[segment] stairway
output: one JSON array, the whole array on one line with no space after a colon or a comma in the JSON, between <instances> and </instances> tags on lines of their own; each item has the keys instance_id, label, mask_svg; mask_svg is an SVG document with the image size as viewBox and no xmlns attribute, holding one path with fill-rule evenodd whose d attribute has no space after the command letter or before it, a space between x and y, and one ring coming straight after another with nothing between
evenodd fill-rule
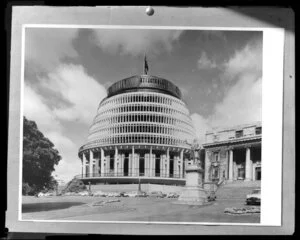
<instances>
[{"instance_id":1,"label":"stairway","mask_svg":"<svg viewBox=\"0 0 300 240\"><path fill-rule=\"evenodd\" d=\"M218 188L216 192L217 199L246 199L246 195L251 193L253 189L260 188L260 181L251 181L247 182L241 181L236 181L232 182L228 182Z\"/></svg>"}]
</instances>

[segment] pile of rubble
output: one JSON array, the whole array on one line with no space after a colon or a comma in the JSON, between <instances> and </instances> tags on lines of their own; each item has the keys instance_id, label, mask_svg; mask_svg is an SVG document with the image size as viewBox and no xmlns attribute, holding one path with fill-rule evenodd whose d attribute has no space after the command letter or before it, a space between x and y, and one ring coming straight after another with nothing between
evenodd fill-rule
<instances>
[{"instance_id":1,"label":"pile of rubble","mask_svg":"<svg viewBox=\"0 0 300 240\"><path fill-rule=\"evenodd\" d=\"M233 207L231 208L226 208L224 211L225 214L236 215L249 214L253 214L260 213L260 207L247 207L237 208Z\"/></svg>"}]
</instances>

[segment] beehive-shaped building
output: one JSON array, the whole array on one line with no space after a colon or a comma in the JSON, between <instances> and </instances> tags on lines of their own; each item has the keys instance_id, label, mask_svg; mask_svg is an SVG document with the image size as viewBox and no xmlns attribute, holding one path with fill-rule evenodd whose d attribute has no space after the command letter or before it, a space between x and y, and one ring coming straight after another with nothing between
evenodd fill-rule
<instances>
[{"instance_id":1,"label":"beehive-shaped building","mask_svg":"<svg viewBox=\"0 0 300 240\"><path fill-rule=\"evenodd\" d=\"M79 178L94 182L117 183L133 183L139 181L151 183L184 185L184 177L185 161L191 150L191 144L195 138L195 133L187 107L183 100L180 89L169 80L145 74L130 77L117 82L108 88L108 95L99 105L96 115L90 128L87 142L79 150L79 156L82 162L82 172Z\"/></svg>"}]
</instances>

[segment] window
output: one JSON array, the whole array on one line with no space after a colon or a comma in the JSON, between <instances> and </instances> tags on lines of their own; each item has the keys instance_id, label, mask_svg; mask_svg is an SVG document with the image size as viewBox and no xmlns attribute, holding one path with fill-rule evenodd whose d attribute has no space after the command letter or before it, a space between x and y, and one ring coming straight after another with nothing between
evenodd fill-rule
<instances>
[{"instance_id":1,"label":"window","mask_svg":"<svg viewBox=\"0 0 300 240\"><path fill-rule=\"evenodd\" d=\"M262 127L256 127L255 130L256 135L262 134Z\"/></svg>"},{"instance_id":2,"label":"window","mask_svg":"<svg viewBox=\"0 0 300 240\"><path fill-rule=\"evenodd\" d=\"M238 130L240 131L236 131L235 136L236 134L236 138L242 137L243 135L243 130Z\"/></svg>"}]
</instances>

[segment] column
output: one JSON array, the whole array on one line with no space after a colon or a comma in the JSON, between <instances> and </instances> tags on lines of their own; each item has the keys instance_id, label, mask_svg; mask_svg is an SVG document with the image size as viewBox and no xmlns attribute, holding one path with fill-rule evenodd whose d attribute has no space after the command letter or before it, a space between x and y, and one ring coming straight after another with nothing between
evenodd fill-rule
<instances>
[{"instance_id":1,"label":"column","mask_svg":"<svg viewBox=\"0 0 300 240\"><path fill-rule=\"evenodd\" d=\"M151 176L154 177L155 177L155 173L156 159L156 154L151 154L152 158L151 156L152 168Z\"/></svg>"},{"instance_id":2,"label":"column","mask_svg":"<svg viewBox=\"0 0 300 240\"><path fill-rule=\"evenodd\" d=\"M205 182L209 182L210 180L210 173L209 169L210 171L211 162L209 158L210 153L206 148L205 151L205 165L204 180Z\"/></svg>"},{"instance_id":3,"label":"column","mask_svg":"<svg viewBox=\"0 0 300 240\"><path fill-rule=\"evenodd\" d=\"M90 149L89 154L89 177L93 177L93 162L94 156L93 158L93 153Z\"/></svg>"},{"instance_id":4,"label":"column","mask_svg":"<svg viewBox=\"0 0 300 240\"><path fill-rule=\"evenodd\" d=\"M121 155L120 168L120 176L124 176L124 168L125 154L123 154Z\"/></svg>"},{"instance_id":5,"label":"column","mask_svg":"<svg viewBox=\"0 0 300 240\"><path fill-rule=\"evenodd\" d=\"M170 162L169 149L168 147L167 149L165 161L165 167L166 165L165 174L166 172L165 177L169 177Z\"/></svg>"},{"instance_id":6,"label":"column","mask_svg":"<svg viewBox=\"0 0 300 240\"><path fill-rule=\"evenodd\" d=\"M97 158L95 160L95 172L94 176L98 177L99 175L99 156L97 153Z\"/></svg>"},{"instance_id":7,"label":"column","mask_svg":"<svg viewBox=\"0 0 300 240\"><path fill-rule=\"evenodd\" d=\"M152 151L152 147L150 147L149 156L149 170L148 174L149 172L149 177L152 177L153 173L153 166Z\"/></svg>"},{"instance_id":8,"label":"column","mask_svg":"<svg viewBox=\"0 0 300 240\"><path fill-rule=\"evenodd\" d=\"M180 155L180 164L178 165L179 169L179 174L180 178L183 178L183 160L184 162L183 155L183 150L181 150Z\"/></svg>"},{"instance_id":9,"label":"column","mask_svg":"<svg viewBox=\"0 0 300 240\"><path fill-rule=\"evenodd\" d=\"M135 156L134 158L135 155L134 146L132 146L131 162L131 168L132 166L131 171L131 176L135 176Z\"/></svg>"},{"instance_id":10,"label":"column","mask_svg":"<svg viewBox=\"0 0 300 240\"><path fill-rule=\"evenodd\" d=\"M148 154L144 154L144 164L145 170L144 168L145 176L149 176L150 168L149 170L150 166L150 155Z\"/></svg>"},{"instance_id":11,"label":"column","mask_svg":"<svg viewBox=\"0 0 300 240\"><path fill-rule=\"evenodd\" d=\"M178 177L178 156L174 156L173 165L173 177L176 178Z\"/></svg>"},{"instance_id":12,"label":"column","mask_svg":"<svg viewBox=\"0 0 300 240\"><path fill-rule=\"evenodd\" d=\"M247 147L246 150L246 155L245 170L245 181L251 181L252 179L252 162L250 158L251 158L250 153L251 155L250 150L251 152L250 147Z\"/></svg>"},{"instance_id":13,"label":"column","mask_svg":"<svg viewBox=\"0 0 300 240\"><path fill-rule=\"evenodd\" d=\"M233 151L231 148L229 151L229 156L228 171L229 174L228 179L229 181L233 181Z\"/></svg>"},{"instance_id":14,"label":"column","mask_svg":"<svg viewBox=\"0 0 300 240\"><path fill-rule=\"evenodd\" d=\"M101 172L101 176L104 176L105 174L105 169L104 164L106 161L105 162L104 150L101 148L100 152L101 150L101 166L100 170Z\"/></svg>"},{"instance_id":15,"label":"column","mask_svg":"<svg viewBox=\"0 0 300 240\"><path fill-rule=\"evenodd\" d=\"M82 153L82 176L85 177L86 177L86 160L85 155L86 154Z\"/></svg>"},{"instance_id":16,"label":"column","mask_svg":"<svg viewBox=\"0 0 300 240\"><path fill-rule=\"evenodd\" d=\"M164 168L164 164L165 156L166 155L162 154L160 156L160 177L164 177L165 175Z\"/></svg>"},{"instance_id":17,"label":"column","mask_svg":"<svg viewBox=\"0 0 300 240\"><path fill-rule=\"evenodd\" d=\"M119 171L118 167L119 169L119 164L118 151L117 147L115 147L114 163L114 176L118 176Z\"/></svg>"},{"instance_id":18,"label":"column","mask_svg":"<svg viewBox=\"0 0 300 240\"><path fill-rule=\"evenodd\" d=\"M134 162L135 160L135 169L136 173L135 171L135 176L139 176L139 157L140 155L139 154L135 154L134 160L135 158Z\"/></svg>"}]
</instances>

